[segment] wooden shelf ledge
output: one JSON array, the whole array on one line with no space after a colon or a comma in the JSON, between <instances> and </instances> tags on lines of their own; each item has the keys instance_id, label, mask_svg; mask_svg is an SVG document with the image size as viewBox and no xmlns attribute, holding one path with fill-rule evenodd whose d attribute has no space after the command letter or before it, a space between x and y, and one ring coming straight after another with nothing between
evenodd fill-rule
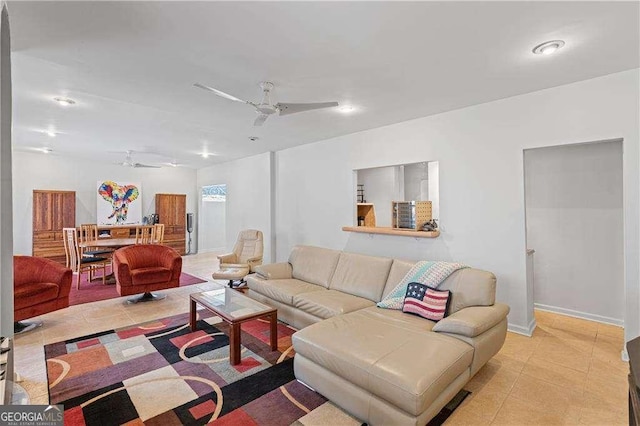
<instances>
[{"instance_id":1,"label":"wooden shelf ledge","mask_svg":"<svg viewBox=\"0 0 640 426\"><path fill-rule=\"evenodd\" d=\"M405 230L386 227L351 226L346 226L342 228L343 231L352 232L373 234L394 235L421 238L437 238L440 234L439 230L433 231L425 231Z\"/></svg>"}]
</instances>

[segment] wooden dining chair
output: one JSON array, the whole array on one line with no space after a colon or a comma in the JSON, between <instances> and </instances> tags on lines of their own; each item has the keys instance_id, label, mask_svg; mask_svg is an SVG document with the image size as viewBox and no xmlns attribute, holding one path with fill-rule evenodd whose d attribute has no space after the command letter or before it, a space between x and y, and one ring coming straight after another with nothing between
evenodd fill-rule
<instances>
[{"instance_id":1,"label":"wooden dining chair","mask_svg":"<svg viewBox=\"0 0 640 426\"><path fill-rule=\"evenodd\" d=\"M98 240L98 229L97 224L81 224L79 232L79 241L82 252L82 256L87 257L106 257L111 256L113 250L111 249L100 248L91 246L82 247L83 244L90 244L90 243Z\"/></svg>"},{"instance_id":2,"label":"wooden dining chair","mask_svg":"<svg viewBox=\"0 0 640 426\"><path fill-rule=\"evenodd\" d=\"M152 244L163 244L164 238L164 233L165 225L163 224L154 224L153 227L151 240Z\"/></svg>"},{"instance_id":3,"label":"wooden dining chair","mask_svg":"<svg viewBox=\"0 0 640 426\"><path fill-rule=\"evenodd\" d=\"M102 267L102 278L103 284L106 284L106 266L111 262L109 258L95 256L93 257L83 257L81 248L79 244L78 231L76 228L63 228L63 237L66 260L66 266L77 274L77 281L76 288L79 289L82 272L88 272L88 280L91 280L96 269Z\"/></svg>"},{"instance_id":4,"label":"wooden dining chair","mask_svg":"<svg viewBox=\"0 0 640 426\"><path fill-rule=\"evenodd\" d=\"M147 225L141 226L136 227L135 244L150 244L152 241L153 225Z\"/></svg>"}]
</instances>

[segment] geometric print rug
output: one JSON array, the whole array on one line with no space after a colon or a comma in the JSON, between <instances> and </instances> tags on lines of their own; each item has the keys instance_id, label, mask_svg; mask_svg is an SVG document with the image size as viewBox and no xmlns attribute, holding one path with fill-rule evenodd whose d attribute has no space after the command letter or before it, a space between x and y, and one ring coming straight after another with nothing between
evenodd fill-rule
<instances>
[{"instance_id":1,"label":"geometric print rug","mask_svg":"<svg viewBox=\"0 0 640 426\"><path fill-rule=\"evenodd\" d=\"M271 351L269 344L269 323L258 320L242 323L242 363L233 367L229 363L229 340L226 334L228 326L202 309L197 331L191 332L188 326L188 313L52 344L45 347L50 403L64 405L64 425L91 425L124 424L173 425L184 424L203 425L216 420L215 424L274 424L274 413L279 424L290 424L326 401L323 397L298 383L293 375L291 341L294 330L278 323L278 351Z\"/></svg>"},{"instance_id":2,"label":"geometric print rug","mask_svg":"<svg viewBox=\"0 0 640 426\"><path fill-rule=\"evenodd\" d=\"M64 405L64 425L285 425L326 424L361 425L358 421L331 404L322 396L296 381L294 376L291 337L295 330L278 322L278 351L270 351L269 322L260 319L242 323L241 363L235 366L229 364L228 325L207 310L201 309L198 313L197 331L190 332L188 313L46 345L45 350L50 403ZM436 422L441 424L466 395L462 392L460 401L452 407L444 408Z\"/></svg>"}]
</instances>

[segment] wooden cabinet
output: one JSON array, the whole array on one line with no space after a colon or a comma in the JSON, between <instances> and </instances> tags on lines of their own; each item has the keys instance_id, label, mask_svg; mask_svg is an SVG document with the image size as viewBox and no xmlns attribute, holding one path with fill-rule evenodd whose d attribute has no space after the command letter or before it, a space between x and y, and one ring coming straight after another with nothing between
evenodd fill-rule
<instances>
[{"instance_id":1,"label":"wooden cabinet","mask_svg":"<svg viewBox=\"0 0 640 426\"><path fill-rule=\"evenodd\" d=\"M374 205L371 203L357 203L357 225L359 226L376 227L376 221Z\"/></svg>"},{"instance_id":2,"label":"wooden cabinet","mask_svg":"<svg viewBox=\"0 0 640 426\"><path fill-rule=\"evenodd\" d=\"M115 238L119 239L124 238L134 238L136 233L136 229L137 225L117 226L107 225L98 226L98 234L100 239L107 238Z\"/></svg>"},{"instance_id":3,"label":"wooden cabinet","mask_svg":"<svg viewBox=\"0 0 640 426\"><path fill-rule=\"evenodd\" d=\"M75 191L70 191L33 190L33 230L32 251L34 256L45 257L64 264L66 260L63 241L62 229L66 227L75 227Z\"/></svg>"},{"instance_id":4,"label":"wooden cabinet","mask_svg":"<svg viewBox=\"0 0 640 426\"><path fill-rule=\"evenodd\" d=\"M156 194L155 211L159 216L159 222L165 224L164 240L164 244L169 246L177 250L183 256L186 252L186 194Z\"/></svg>"}]
</instances>

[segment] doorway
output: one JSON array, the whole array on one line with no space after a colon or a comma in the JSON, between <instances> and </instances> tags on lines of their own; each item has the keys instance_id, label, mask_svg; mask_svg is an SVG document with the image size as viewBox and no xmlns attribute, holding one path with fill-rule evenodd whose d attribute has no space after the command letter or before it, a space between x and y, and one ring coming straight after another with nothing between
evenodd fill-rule
<instances>
[{"instance_id":1,"label":"doorway","mask_svg":"<svg viewBox=\"0 0 640 426\"><path fill-rule=\"evenodd\" d=\"M625 309L623 219L623 149L621 140L539 148L524 150L525 204L527 249L533 249L533 299L535 308L586 319L623 326Z\"/></svg>"},{"instance_id":2,"label":"doorway","mask_svg":"<svg viewBox=\"0 0 640 426\"><path fill-rule=\"evenodd\" d=\"M226 245L226 208L227 184L216 184L202 187L201 194L201 210L198 236L199 246L198 252L202 253L209 252L224 252Z\"/></svg>"}]
</instances>

